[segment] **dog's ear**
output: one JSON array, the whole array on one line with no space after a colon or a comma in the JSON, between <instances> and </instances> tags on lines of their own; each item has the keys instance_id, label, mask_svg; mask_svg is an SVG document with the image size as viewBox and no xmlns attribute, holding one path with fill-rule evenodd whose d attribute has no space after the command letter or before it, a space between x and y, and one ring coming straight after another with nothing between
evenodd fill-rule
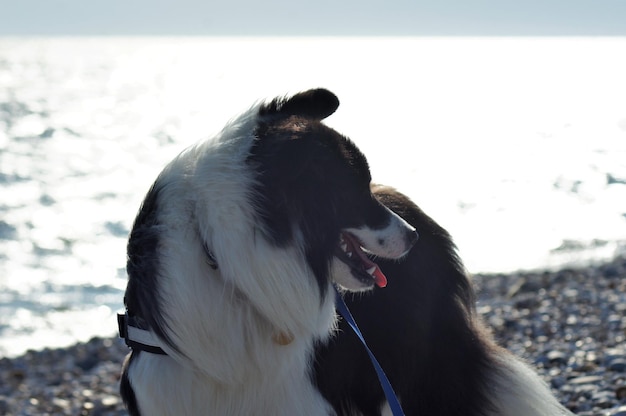
<instances>
[{"instance_id":1,"label":"dog's ear","mask_svg":"<svg viewBox=\"0 0 626 416\"><path fill-rule=\"evenodd\" d=\"M339 105L339 100L333 93L328 90L319 88L308 90L286 98L276 98L269 103L261 106L258 114L263 117L278 118L286 118L292 116L298 116L315 120L322 120L335 112Z\"/></svg>"}]
</instances>

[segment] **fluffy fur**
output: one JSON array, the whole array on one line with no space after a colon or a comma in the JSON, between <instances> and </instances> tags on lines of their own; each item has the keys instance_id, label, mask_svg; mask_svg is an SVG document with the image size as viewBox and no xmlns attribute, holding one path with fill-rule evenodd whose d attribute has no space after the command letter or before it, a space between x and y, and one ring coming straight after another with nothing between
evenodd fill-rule
<instances>
[{"instance_id":1,"label":"fluffy fur","mask_svg":"<svg viewBox=\"0 0 626 416\"><path fill-rule=\"evenodd\" d=\"M373 195L419 230L420 240L402 261L377 260L379 265L390 280L387 287L355 296L347 295L346 302L372 350L391 381L407 416L428 416L435 415L458 416L541 416L571 415L551 394L546 384L526 365L505 350L497 346L476 313L474 290L449 234L403 195L388 187L376 186ZM316 358L315 375L319 389L340 415L358 415L377 416L388 413L384 396L368 357L354 335L343 321L336 335L326 343L318 345Z\"/></svg>"},{"instance_id":2,"label":"fluffy fur","mask_svg":"<svg viewBox=\"0 0 626 416\"><path fill-rule=\"evenodd\" d=\"M220 134L183 152L164 169L146 196L129 237L127 270L129 278L125 299L128 315L156 336L166 356L133 349L124 364L120 390L131 415L326 415L334 412L313 384L310 371L314 342L327 338L335 322L330 270L343 270L342 283L348 289L359 290L371 287L375 282L362 265L341 255L340 235L358 240L365 249L378 256L397 258L405 254L416 240L415 230L374 198L369 188L370 176L367 161L352 142L320 122L338 107L338 99L327 90L314 90L256 105L227 125Z\"/></svg>"}]
</instances>

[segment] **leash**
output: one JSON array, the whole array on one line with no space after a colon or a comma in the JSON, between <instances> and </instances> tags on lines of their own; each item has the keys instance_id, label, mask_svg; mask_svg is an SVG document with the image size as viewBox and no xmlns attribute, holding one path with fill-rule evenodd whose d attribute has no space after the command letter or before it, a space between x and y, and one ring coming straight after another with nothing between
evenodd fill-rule
<instances>
[{"instance_id":1,"label":"leash","mask_svg":"<svg viewBox=\"0 0 626 416\"><path fill-rule=\"evenodd\" d=\"M344 319L358 337L366 350L375 369L382 388L391 409L393 416L404 416L404 412L394 391L384 371L369 348L363 336L349 310L344 300L335 286L336 302L336 308L338 312Z\"/></svg>"}]
</instances>

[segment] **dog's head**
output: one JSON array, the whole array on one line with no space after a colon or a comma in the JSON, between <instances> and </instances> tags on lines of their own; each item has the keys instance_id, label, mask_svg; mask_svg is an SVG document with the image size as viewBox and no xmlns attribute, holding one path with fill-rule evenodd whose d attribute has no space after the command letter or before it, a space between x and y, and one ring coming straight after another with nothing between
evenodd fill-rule
<instances>
[{"instance_id":1,"label":"dog's head","mask_svg":"<svg viewBox=\"0 0 626 416\"><path fill-rule=\"evenodd\" d=\"M320 122L337 109L339 102L335 95L322 88L297 94L289 98L276 99L260 107L258 124L255 134L256 139L248 159L258 173L256 191L260 197L258 209L264 232L269 241L278 246L296 243L303 246L307 260L315 275L322 292L327 289L330 271L336 282L350 290L366 290L377 284L382 287L387 283L384 275L366 254L388 258L399 258L405 255L417 240L417 234L414 228L376 200L370 190L371 177L367 160L352 141Z\"/></svg>"},{"instance_id":2,"label":"dog's head","mask_svg":"<svg viewBox=\"0 0 626 416\"><path fill-rule=\"evenodd\" d=\"M413 228L376 200L370 189L370 173L366 159L353 142L320 122L338 108L338 99L327 90L313 90L255 106L232 121L216 136L186 150L166 166L147 195L133 226L128 245L128 285L125 298L128 314L139 320L162 341L162 348L199 368L210 369L225 380L245 380L246 372L238 364L249 346L241 342L237 328L243 325L258 332L251 340L270 341L263 331L305 340L327 335L333 320L333 299L327 294L333 279L349 290L363 290L385 283L385 277L368 257L400 258L411 248L417 237ZM232 359L228 365L217 364L227 349ZM315 286L319 287L319 293L310 293Z\"/></svg>"}]
</instances>

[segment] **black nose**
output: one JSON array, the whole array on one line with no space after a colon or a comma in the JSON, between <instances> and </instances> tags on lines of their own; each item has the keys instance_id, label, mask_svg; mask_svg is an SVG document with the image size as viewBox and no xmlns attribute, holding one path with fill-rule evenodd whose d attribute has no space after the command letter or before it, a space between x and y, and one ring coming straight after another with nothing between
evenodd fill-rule
<instances>
[{"instance_id":1,"label":"black nose","mask_svg":"<svg viewBox=\"0 0 626 416\"><path fill-rule=\"evenodd\" d=\"M412 230L407 233L407 242L409 247L411 247L415 245L419 238L419 234L418 234L417 230Z\"/></svg>"}]
</instances>

